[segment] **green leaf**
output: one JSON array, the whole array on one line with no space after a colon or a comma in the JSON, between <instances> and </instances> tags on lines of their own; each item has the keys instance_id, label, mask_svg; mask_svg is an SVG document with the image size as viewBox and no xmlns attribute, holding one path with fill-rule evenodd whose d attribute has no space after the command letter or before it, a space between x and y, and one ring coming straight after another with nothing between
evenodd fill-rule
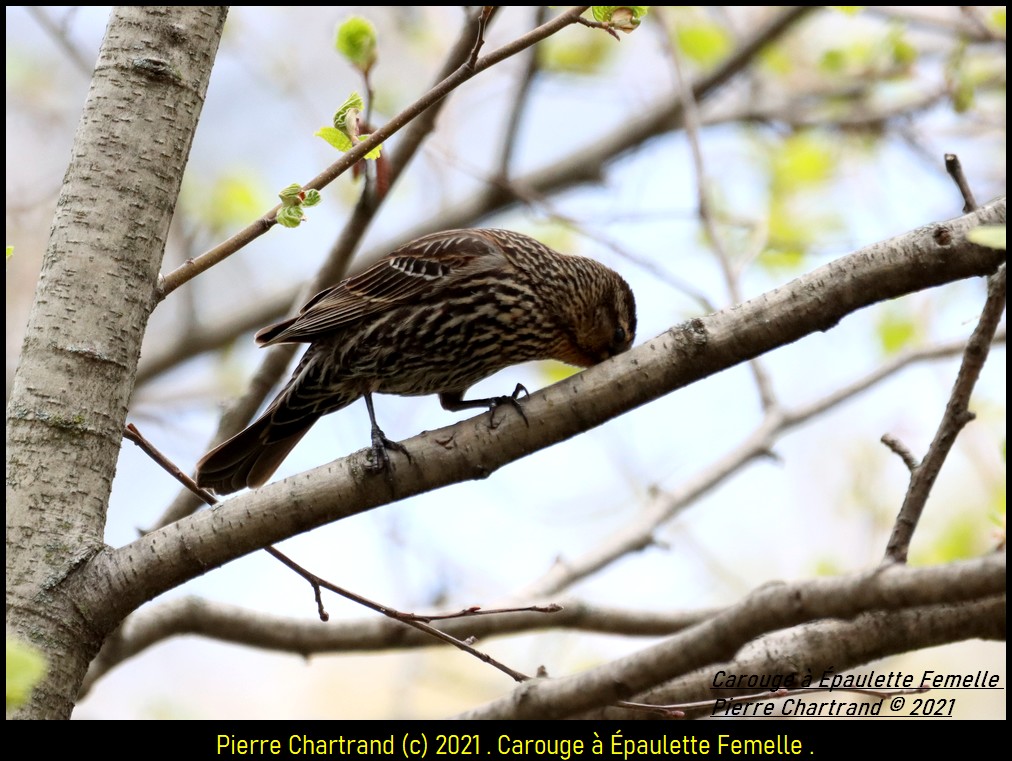
<instances>
[{"instance_id":1,"label":"green leaf","mask_svg":"<svg viewBox=\"0 0 1012 761\"><path fill-rule=\"evenodd\" d=\"M906 67L910 66L916 62L918 58L918 51L916 47L909 42L903 29L899 27L893 27L890 31L887 38L887 42L893 63Z\"/></svg>"},{"instance_id":2,"label":"green leaf","mask_svg":"<svg viewBox=\"0 0 1012 761\"><path fill-rule=\"evenodd\" d=\"M573 74L590 75L598 73L613 54L616 49L607 35L594 34L592 35L553 35L536 47L541 68L547 71Z\"/></svg>"},{"instance_id":3,"label":"green leaf","mask_svg":"<svg viewBox=\"0 0 1012 761\"><path fill-rule=\"evenodd\" d=\"M774 173L773 182L778 188L793 188L821 184L830 178L835 169L836 163L831 149L823 140L802 133L792 136L784 141L779 152L775 155L772 168Z\"/></svg>"},{"instance_id":4,"label":"green leaf","mask_svg":"<svg viewBox=\"0 0 1012 761\"><path fill-rule=\"evenodd\" d=\"M6 259L8 260L12 257L14 249L14 247L10 245L6 245Z\"/></svg>"},{"instance_id":5,"label":"green leaf","mask_svg":"<svg viewBox=\"0 0 1012 761\"><path fill-rule=\"evenodd\" d=\"M333 147L342 152L347 152L357 143L367 138L369 134L357 134L358 126L358 117L364 107L363 98L356 92L352 92L333 117L333 127L323 127L313 133L326 141ZM364 158L370 160L376 160L382 153L382 143L368 152Z\"/></svg>"},{"instance_id":6,"label":"green leaf","mask_svg":"<svg viewBox=\"0 0 1012 761\"><path fill-rule=\"evenodd\" d=\"M369 20L356 16L352 16L340 24L337 28L335 38L335 48L354 66L363 72L368 72L377 59L377 40L375 28Z\"/></svg>"},{"instance_id":7,"label":"green leaf","mask_svg":"<svg viewBox=\"0 0 1012 761\"><path fill-rule=\"evenodd\" d=\"M1006 9L1003 7L992 11L992 12L989 18L989 23L997 29L1003 32L1006 30Z\"/></svg>"},{"instance_id":8,"label":"green leaf","mask_svg":"<svg viewBox=\"0 0 1012 761\"><path fill-rule=\"evenodd\" d=\"M278 211L276 219L279 224L287 228L294 228L299 226L304 218L304 213L301 206L284 206Z\"/></svg>"},{"instance_id":9,"label":"green leaf","mask_svg":"<svg viewBox=\"0 0 1012 761\"><path fill-rule=\"evenodd\" d=\"M223 175L215 183L212 189L216 215L221 229L255 218L260 215L264 200L259 183L251 176L238 173Z\"/></svg>"},{"instance_id":10,"label":"green leaf","mask_svg":"<svg viewBox=\"0 0 1012 761\"><path fill-rule=\"evenodd\" d=\"M311 207L320 203L322 199L320 192L315 189L310 189L305 191L305 196L301 206L306 207Z\"/></svg>"},{"instance_id":11,"label":"green leaf","mask_svg":"<svg viewBox=\"0 0 1012 761\"><path fill-rule=\"evenodd\" d=\"M705 66L713 65L726 57L732 46L732 40L724 28L717 24L706 22L690 24L681 24L677 29L676 36L678 46L689 59Z\"/></svg>"},{"instance_id":12,"label":"green leaf","mask_svg":"<svg viewBox=\"0 0 1012 761\"><path fill-rule=\"evenodd\" d=\"M348 152L353 146L351 140L342 132L332 127L322 127L313 134L320 137L333 147L342 152ZM363 158L367 160L373 160L378 159L382 152L383 144L381 143L365 154ZM370 135L361 135L358 140L360 142Z\"/></svg>"},{"instance_id":13,"label":"green leaf","mask_svg":"<svg viewBox=\"0 0 1012 761\"><path fill-rule=\"evenodd\" d=\"M922 547L913 560L916 565L939 565L962 559L976 557L987 550L989 542L987 526L972 515L959 515L950 520L938 537L928 547Z\"/></svg>"},{"instance_id":14,"label":"green leaf","mask_svg":"<svg viewBox=\"0 0 1012 761\"><path fill-rule=\"evenodd\" d=\"M335 127L328 127L324 126L317 130L314 135L322 138L338 151L345 152L351 149L353 145L349 137Z\"/></svg>"},{"instance_id":15,"label":"green leaf","mask_svg":"<svg viewBox=\"0 0 1012 761\"><path fill-rule=\"evenodd\" d=\"M831 577L840 575L846 573L846 569L841 567L838 561L830 557L823 557L816 560L814 567L814 574L821 577Z\"/></svg>"},{"instance_id":16,"label":"green leaf","mask_svg":"<svg viewBox=\"0 0 1012 761\"><path fill-rule=\"evenodd\" d=\"M909 345L917 338L921 331L919 326L911 317L894 310L888 310L880 317L876 326L876 331L880 346L886 355L893 355Z\"/></svg>"},{"instance_id":17,"label":"green leaf","mask_svg":"<svg viewBox=\"0 0 1012 761\"><path fill-rule=\"evenodd\" d=\"M539 368L547 383L553 384L563 380L577 373L581 369L556 361L546 361L539 364Z\"/></svg>"},{"instance_id":18,"label":"green leaf","mask_svg":"<svg viewBox=\"0 0 1012 761\"><path fill-rule=\"evenodd\" d=\"M824 52L819 63L820 68L827 73L836 74L844 72L847 64L847 57L845 52L837 47Z\"/></svg>"},{"instance_id":19,"label":"green leaf","mask_svg":"<svg viewBox=\"0 0 1012 761\"><path fill-rule=\"evenodd\" d=\"M971 230L967 234L967 239L976 244L999 250L1007 250L1006 245L1006 225L984 225Z\"/></svg>"},{"instance_id":20,"label":"green leaf","mask_svg":"<svg viewBox=\"0 0 1012 761\"><path fill-rule=\"evenodd\" d=\"M768 47L759 53L759 60L762 68L775 75L783 76L792 72L796 67L796 62L782 46Z\"/></svg>"},{"instance_id":21,"label":"green leaf","mask_svg":"<svg viewBox=\"0 0 1012 761\"><path fill-rule=\"evenodd\" d=\"M352 137L351 127L352 123L364 109L364 102L361 96L358 92L353 91L339 108L335 114L332 121L334 127L342 132L350 138Z\"/></svg>"},{"instance_id":22,"label":"green leaf","mask_svg":"<svg viewBox=\"0 0 1012 761\"><path fill-rule=\"evenodd\" d=\"M271 190L257 173L247 165L225 170L210 181L204 178L194 182L188 174L184 179L180 199L187 213L200 220L210 234L216 236L259 217L265 204L270 203Z\"/></svg>"},{"instance_id":23,"label":"green leaf","mask_svg":"<svg viewBox=\"0 0 1012 761\"><path fill-rule=\"evenodd\" d=\"M302 203L303 197L302 186L297 183L292 183L281 191L278 195L285 207L296 207Z\"/></svg>"},{"instance_id":24,"label":"green leaf","mask_svg":"<svg viewBox=\"0 0 1012 761\"><path fill-rule=\"evenodd\" d=\"M26 701L32 689L44 676L48 668L46 659L40 651L28 644L8 636L6 640L6 706L8 711L21 705Z\"/></svg>"},{"instance_id":25,"label":"green leaf","mask_svg":"<svg viewBox=\"0 0 1012 761\"><path fill-rule=\"evenodd\" d=\"M612 28L629 34L639 26L643 18L648 12L650 6L592 6L592 13L595 21L608 25Z\"/></svg>"},{"instance_id":26,"label":"green leaf","mask_svg":"<svg viewBox=\"0 0 1012 761\"><path fill-rule=\"evenodd\" d=\"M975 99L975 90L971 82L965 79L961 79L953 90L952 97L953 106L957 113L965 113L973 106Z\"/></svg>"}]
</instances>

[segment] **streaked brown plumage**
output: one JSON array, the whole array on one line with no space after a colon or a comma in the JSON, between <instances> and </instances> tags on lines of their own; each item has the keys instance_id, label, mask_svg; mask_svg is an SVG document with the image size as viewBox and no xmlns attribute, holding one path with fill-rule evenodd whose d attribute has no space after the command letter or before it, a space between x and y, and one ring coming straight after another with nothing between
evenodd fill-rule
<instances>
[{"instance_id":1,"label":"streaked brown plumage","mask_svg":"<svg viewBox=\"0 0 1012 761\"><path fill-rule=\"evenodd\" d=\"M264 484L319 416L341 409L364 395L370 413L376 467L389 465L387 449L407 450L385 437L376 423L371 396L374 392L404 395L438 394L443 407L451 411L516 402L517 395L464 401L462 395L471 385L510 365L533 360L554 359L586 368L629 348L635 335L636 319L634 297L627 283L616 273L593 259L559 254L526 235L503 230L455 230L426 236L400 247L362 273L318 294L294 317L261 330L255 339L262 347L285 342L305 342L311 344L287 384L260 418L246 429L208 453L197 465L197 484L223 494Z\"/></svg>"}]
</instances>

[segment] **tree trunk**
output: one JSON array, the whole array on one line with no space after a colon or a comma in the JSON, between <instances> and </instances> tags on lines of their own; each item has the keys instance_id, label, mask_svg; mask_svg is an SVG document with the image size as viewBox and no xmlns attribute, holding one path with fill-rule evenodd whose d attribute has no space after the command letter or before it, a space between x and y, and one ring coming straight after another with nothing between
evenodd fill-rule
<instances>
[{"instance_id":1,"label":"tree trunk","mask_svg":"<svg viewBox=\"0 0 1012 761\"><path fill-rule=\"evenodd\" d=\"M226 14L222 7L119 7L111 15L65 177L7 410L7 632L41 648L48 660L48 673L18 714L30 718L69 718L87 666L108 633L85 624L87 614L60 590L79 564L102 549L106 512L142 338L157 298L158 278L168 229Z\"/></svg>"}]
</instances>

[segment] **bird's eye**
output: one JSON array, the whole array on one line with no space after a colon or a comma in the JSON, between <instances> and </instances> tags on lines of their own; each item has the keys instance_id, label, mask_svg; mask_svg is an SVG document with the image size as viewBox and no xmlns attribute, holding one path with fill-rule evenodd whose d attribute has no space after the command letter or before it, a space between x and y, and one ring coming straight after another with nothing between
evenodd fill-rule
<instances>
[{"instance_id":1,"label":"bird's eye","mask_svg":"<svg viewBox=\"0 0 1012 761\"><path fill-rule=\"evenodd\" d=\"M616 328L614 335L614 342L618 344L624 343L626 339L626 330L620 326Z\"/></svg>"}]
</instances>

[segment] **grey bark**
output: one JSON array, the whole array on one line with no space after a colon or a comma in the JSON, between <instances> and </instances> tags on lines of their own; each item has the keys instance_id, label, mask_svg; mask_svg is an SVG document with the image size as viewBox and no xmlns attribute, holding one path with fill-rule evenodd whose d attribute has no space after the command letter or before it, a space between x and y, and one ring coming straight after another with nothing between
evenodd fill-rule
<instances>
[{"instance_id":1,"label":"grey bark","mask_svg":"<svg viewBox=\"0 0 1012 761\"><path fill-rule=\"evenodd\" d=\"M39 647L48 659L49 673L17 715L35 718L69 717L85 670L108 631L96 629L64 585L86 559L101 550L108 502L143 334L154 306L164 245L226 14L223 7L120 7L112 12L64 180L7 409L6 445L7 559L7 632Z\"/></svg>"}]
</instances>

